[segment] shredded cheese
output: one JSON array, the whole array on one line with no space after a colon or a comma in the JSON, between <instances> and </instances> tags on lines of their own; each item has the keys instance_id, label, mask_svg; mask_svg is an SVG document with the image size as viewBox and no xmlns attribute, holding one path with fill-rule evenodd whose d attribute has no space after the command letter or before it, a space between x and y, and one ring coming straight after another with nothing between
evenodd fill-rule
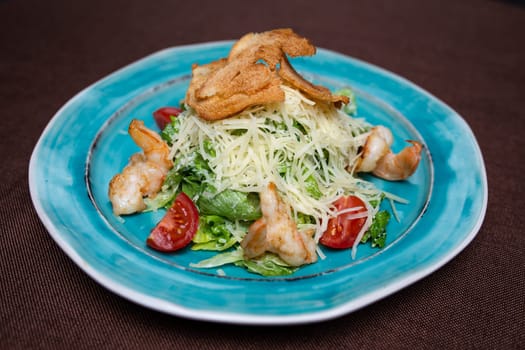
<instances>
[{"instance_id":1,"label":"shredded cheese","mask_svg":"<svg viewBox=\"0 0 525 350\"><path fill-rule=\"evenodd\" d=\"M382 192L369 183L352 175L355 160L359 155L358 150L364 143L369 125L363 120L350 117L330 104L322 104L308 99L298 91L286 86L281 86L285 93L285 102L250 108L233 117L212 122L200 119L191 108L179 115L180 129L172 143L171 157L178 159L182 166L189 161L197 149L208 163L216 177L205 180L219 191L230 189L245 192L260 192L270 182L274 182L284 201L289 204L294 218L300 213L315 217L315 225L301 225L300 229L315 229L315 238L317 242L325 230L329 219L337 215L333 204L341 195L356 194L366 202L381 197ZM367 220L365 227L369 226L376 211L367 203ZM206 149L206 141L212 146L214 151L211 155ZM311 190L312 182L317 188L317 195L313 195ZM357 241L362 237L363 231Z\"/></svg>"}]
</instances>

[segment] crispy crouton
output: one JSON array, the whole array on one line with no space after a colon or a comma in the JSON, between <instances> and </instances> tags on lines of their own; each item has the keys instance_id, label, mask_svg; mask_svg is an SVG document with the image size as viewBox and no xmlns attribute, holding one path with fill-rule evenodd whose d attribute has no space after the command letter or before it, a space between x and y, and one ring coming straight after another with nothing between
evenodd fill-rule
<instances>
[{"instance_id":1,"label":"crispy crouton","mask_svg":"<svg viewBox=\"0 0 525 350\"><path fill-rule=\"evenodd\" d=\"M288 84L298 89L313 99L324 102L337 104L348 103L347 97L343 96L332 95L327 88L314 85L307 81L296 72L286 57L309 56L315 54L316 49L308 40L296 34L290 29L278 29L261 33L250 33L245 35L234 44L227 58L223 58L205 65L194 65L192 71L192 79L186 95L186 103L197 111L200 117L207 120L218 120L226 118L238 113L250 106L283 101L285 97L281 85Z\"/></svg>"}]
</instances>

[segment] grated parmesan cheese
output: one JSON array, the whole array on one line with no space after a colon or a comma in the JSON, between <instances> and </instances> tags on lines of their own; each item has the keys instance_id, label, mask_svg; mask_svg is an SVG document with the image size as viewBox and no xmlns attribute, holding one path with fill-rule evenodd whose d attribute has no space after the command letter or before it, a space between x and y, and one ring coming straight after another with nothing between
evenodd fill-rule
<instances>
[{"instance_id":1,"label":"grated parmesan cheese","mask_svg":"<svg viewBox=\"0 0 525 350\"><path fill-rule=\"evenodd\" d=\"M179 115L180 129L172 143L171 156L183 164L191 161L191 157L197 149L208 163L216 177L205 180L219 191L230 189L245 192L260 192L270 182L274 182L284 201L290 205L293 217L297 218L298 212L315 217L315 225L301 225L300 229L315 229L315 238L317 242L326 229L329 218L337 215L332 204L341 196L351 194L358 195L367 204L368 216L365 226L356 241L356 246L371 223L376 211L368 202L381 196L382 192L369 183L352 175L354 160L358 158L358 150L364 143L369 125L361 119L352 118L330 104L322 104L308 99L298 91L286 86L281 86L285 93L285 102L250 108L233 117L216 121L206 121L199 118L190 108ZM316 182L321 196L312 196L307 189L312 179ZM214 148L213 156L206 152L206 141Z\"/></svg>"}]
</instances>

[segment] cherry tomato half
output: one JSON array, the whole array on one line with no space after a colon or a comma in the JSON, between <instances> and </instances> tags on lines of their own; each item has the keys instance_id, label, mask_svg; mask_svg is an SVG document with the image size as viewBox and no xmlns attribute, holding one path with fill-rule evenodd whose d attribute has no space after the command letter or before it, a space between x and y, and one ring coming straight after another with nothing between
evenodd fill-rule
<instances>
[{"instance_id":1,"label":"cherry tomato half","mask_svg":"<svg viewBox=\"0 0 525 350\"><path fill-rule=\"evenodd\" d=\"M350 219L348 218L357 213L363 213L367 212L366 206L362 200L355 196L343 196L337 200L334 204L338 211L350 208L361 207L360 209L346 213L341 214L336 217L329 220L327 230L325 231L320 239L320 243L331 248L343 249L352 247L359 233L366 221L366 218L358 218Z\"/></svg>"},{"instance_id":2,"label":"cherry tomato half","mask_svg":"<svg viewBox=\"0 0 525 350\"><path fill-rule=\"evenodd\" d=\"M160 130L163 130L167 124L171 123L171 116L176 117L181 113L181 109L176 107L163 107L153 112L154 119L156 123Z\"/></svg>"},{"instance_id":3,"label":"cherry tomato half","mask_svg":"<svg viewBox=\"0 0 525 350\"><path fill-rule=\"evenodd\" d=\"M181 192L176 198L173 204L162 219L151 232L146 241L147 245L156 250L166 252L172 252L182 248L189 244L193 238L198 228L199 216L197 208L191 199L185 194Z\"/></svg>"}]
</instances>

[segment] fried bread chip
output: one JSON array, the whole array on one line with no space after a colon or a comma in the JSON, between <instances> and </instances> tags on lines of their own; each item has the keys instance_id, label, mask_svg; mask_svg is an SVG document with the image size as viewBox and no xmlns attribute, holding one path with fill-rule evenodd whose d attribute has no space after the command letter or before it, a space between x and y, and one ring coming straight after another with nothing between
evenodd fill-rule
<instances>
[{"instance_id":1,"label":"fried bread chip","mask_svg":"<svg viewBox=\"0 0 525 350\"><path fill-rule=\"evenodd\" d=\"M279 29L261 33L248 33L234 44L227 58L223 58L205 65L192 65L192 79L186 95L186 103L197 111L200 117L207 120L218 120L226 118L240 112L250 106L283 101L285 97L280 85L287 84L293 86L314 100L335 104L348 103L348 98L344 96L333 95L327 88L311 84L297 73L286 57L309 56L315 54L316 49L307 39L298 35L290 29Z\"/></svg>"}]
</instances>

